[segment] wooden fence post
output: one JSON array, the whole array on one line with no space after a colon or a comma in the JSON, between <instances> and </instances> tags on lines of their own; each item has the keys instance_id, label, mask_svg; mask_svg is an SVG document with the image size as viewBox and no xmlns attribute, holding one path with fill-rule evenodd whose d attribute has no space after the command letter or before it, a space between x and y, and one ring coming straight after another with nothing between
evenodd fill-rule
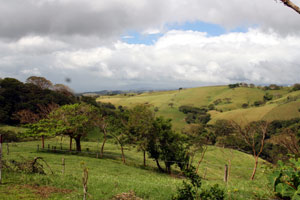
<instances>
[{"instance_id":1,"label":"wooden fence post","mask_svg":"<svg viewBox=\"0 0 300 200\"><path fill-rule=\"evenodd\" d=\"M83 200L86 200L88 188L87 186L88 180L88 169L85 167L84 166L83 173L83 180L82 178L83 182L83 191L84 193Z\"/></svg>"},{"instance_id":2,"label":"wooden fence post","mask_svg":"<svg viewBox=\"0 0 300 200\"><path fill-rule=\"evenodd\" d=\"M226 182L227 184L228 178L228 166L226 163L225 167L224 176L224 182Z\"/></svg>"},{"instance_id":3,"label":"wooden fence post","mask_svg":"<svg viewBox=\"0 0 300 200\"><path fill-rule=\"evenodd\" d=\"M37 145L37 151L39 151L39 145Z\"/></svg>"},{"instance_id":4,"label":"wooden fence post","mask_svg":"<svg viewBox=\"0 0 300 200\"><path fill-rule=\"evenodd\" d=\"M62 174L66 173L65 172L65 160L63 156L62 161Z\"/></svg>"},{"instance_id":5,"label":"wooden fence post","mask_svg":"<svg viewBox=\"0 0 300 200\"><path fill-rule=\"evenodd\" d=\"M9 155L9 143L7 143L7 155Z\"/></svg>"},{"instance_id":6,"label":"wooden fence post","mask_svg":"<svg viewBox=\"0 0 300 200\"><path fill-rule=\"evenodd\" d=\"M207 178L206 177L207 171L207 167L206 167L204 172L203 179Z\"/></svg>"}]
</instances>

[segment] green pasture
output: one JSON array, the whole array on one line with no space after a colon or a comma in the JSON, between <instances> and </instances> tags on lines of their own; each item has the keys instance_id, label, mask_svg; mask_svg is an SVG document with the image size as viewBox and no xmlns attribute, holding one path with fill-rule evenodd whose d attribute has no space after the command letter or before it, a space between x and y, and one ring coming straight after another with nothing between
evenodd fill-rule
<instances>
[{"instance_id":1,"label":"green pasture","mask_svg":"<svg viewBox=\"0 0 300 200\"><path fill-rule=\"evenodd\" d=\"M112 141L106 144L104 156L102 159L98 158L96 153L99 149L101 144L97 142L82 142L82 148L83 152L79 154L68 152L69 143L67 138L58 138L46 140L45 150L41 150L41 145L39 141L17 143L9 144L9 155L7 155L7 147L5 143L3 147L4 160L11 160L22 161L36 157L42 157L50 167L44 166L47 175L31 174L3 171L3 183L0 187L0 199L14 200L19 199L82 199L82 165L86 166L89 170L88 191L88 199L111 199L114 195L125 192L134 191L136 195L144 199L163 200L170 199L182 182L183 178L180 174L178 169L174 168L173 174L170 175L158 172L154 161L148 158L147 161L147 168L142 166L143 157L141 152L137 152L135 148L131 148L127 147L125 152L126 160L126 164L122 164L120 150ZM227 199L268 199L273 195L266 179L267 175L265 170L266 166L261 159L255 181L249 181L254 161L252 156L238 151L211 146L210 145L200 166L199 173L203 178L204 187L218 183L224 188L227 194ZM229 181L227 184L223 182L224 170L224 165L231 163L231 167ZM62 158L65 158L65 171L62 175ZM201 156L197 155L193 162L196 165ZM56 151L52 151L55 145ZM63 151L59 151L62 145ZM48 152L48 145L50 145L50 149ZM55 174L51 174L51 169ZM37 149L39 144L39 152Z\"/></svg>"}]
</instances>

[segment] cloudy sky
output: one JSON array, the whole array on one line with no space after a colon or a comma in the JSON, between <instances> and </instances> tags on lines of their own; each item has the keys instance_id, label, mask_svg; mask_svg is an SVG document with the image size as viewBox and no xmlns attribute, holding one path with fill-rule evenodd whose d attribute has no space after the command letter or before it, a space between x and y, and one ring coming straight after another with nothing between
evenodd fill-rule
<instances>
[{"instance_id":1,"label":"cloudy sky","mask_svg":"<svg viewBox=\"0 0 300 200\"><path fill-rule=\"evenodd\" d=\"M43 76L55 83L65 83L77 92L110 89L163 89L183 87L193 87L207 85L216 85L240 82L260 84L289 84L299 82L300 66L300 15L282 4L273 0L212 0L206 1L196 0L36 0L0 0L0 77L14 77L24 82L28 76ZM300 5L300 0L292 0L295 4ZM65 82L66 78L71 78L71 83Z\"/></svg>"}]
</instances>

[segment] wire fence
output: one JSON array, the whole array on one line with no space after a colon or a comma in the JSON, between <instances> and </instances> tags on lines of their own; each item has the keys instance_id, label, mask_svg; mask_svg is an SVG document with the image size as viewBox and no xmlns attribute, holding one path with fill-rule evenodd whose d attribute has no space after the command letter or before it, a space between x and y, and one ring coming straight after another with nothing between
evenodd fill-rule
<instances>
[{"instance_id":1,"label":"wire fence","mask_svg":"<svg viewBox=\"0 0 300 200\"><path fill-rule=\"evenodd\" d=\"M43 153L54 153L70 155L75 154L89 157L100 158L100 151L94 151L95 147L92 147L93 151L89 148L85 148L80 151L65 149L63 144L55 145L47 144L44 149L39 146L41 145L36 145L36 147L32 146L29 148L32 152ZM158 188L164 187L165 188L169 188L173 191L175 191L176 187L180 185L180 182L176 181L172 181L161 183L162 181L158 179L154 179L151 182L131 179L129 182L119 180L115 180L113 175L98 175L97 178L101 178L103 182L110 182L114 180L115 184L124 184L129 187L133 184L140 185L149 185L154 186ZM214 178L209 178L210 181L222 181L224 177L221 177L224 167L224 165L229 163L215 163L204 159L201 163L201 168L203 169L201 173L215 173L212 168L218 169L219 178L212 179ZM68 161L63 158L63 155L62 157L58 157L57 161L51 161L50 166L56 166L55 169L56 169L55 173L65 173L65 168L69 168ZM5 153L8 155L14 152L15 147L18 147L18 144L8 144L2 146L6 151ZM230 168L232 170L253 170L253 167L231 165ZM234 188L234 185L230 185L230 180L229 184L223 184L227 188ZM174 161L170 160L164 162L174 163L178 163L178 161ZM260 197L260 199L269 199L271 198L266 198ZM238 196L243 196L243 194L239 193ZM99 145L97 145L96 149L99 149ZM62 170L56 170L60 168L60 165ZM61 162L62 158L65 161ZM180 163L185 163L184 161Z\"/></svg>"}]
</instances>

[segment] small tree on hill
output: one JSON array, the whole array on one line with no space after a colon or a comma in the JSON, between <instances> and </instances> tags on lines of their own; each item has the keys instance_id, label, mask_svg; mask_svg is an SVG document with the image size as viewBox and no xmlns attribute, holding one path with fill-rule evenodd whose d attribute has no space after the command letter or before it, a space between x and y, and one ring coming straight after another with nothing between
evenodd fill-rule
<instances>
[{"instance_id":1,"label":"small tree on hill","mask_svg":"<svg viewBox=\"0 0 300 200\"><path fill-rule=\"evenodd\" d=\"M137 144L138 145L138 149L142 151L143 153L143 165L146 166L146 150L149 136L151 135L152 124L154 119L154 114L149 108L147 105L142 104L136 106L129 111L129 115L127 127L129 134L130 132L131 141L133 144Z\"/></svg>"},{"instance_id":2,"label":"small tree on hill","mask_svg":"<svg viewBox=\"0 0 300 200\"><path fill-rule=\"evenodd\" d=\"M263 150L268 129L269 125L269 122L263 121L254 122L250 123L243 127L243 126L239 124L234 121L231 121L232 126L238 135L238 136L242 138L245 142L252 150L252 154L254 158L255 162L252 174L251 176L251 180L253 180L255 176L258 164L258 160Z\"/></svg>"},{"instance_id":3,"label":"small tree on hill","mask_svg":"<svg viewBox=\"0 0 300 200\"><path fill-rule=\"evenodd\" d=\"M166 120L162 117L158 117L153 121L153 125L151 133L152 133L148 140L147 149L148 153L151 158L155 159L157 166L160 171L164 171L160 165L159 160L161 160L165 163L166 171L167 173L171 173L171 166L176 164L182 169L186 168L188 161L188 156L186 150L187 149L185 144L184 139L180 134L175 133L172 129L171 120L169 119Z\"/></svg>"},{"instance_id":4,"label":"small tree on hill","mask_svg":"<svg viewBox=\"0 0 300 200\"><path fill-rule=\"evenodd\" d=\"M80 145L81 138L86 136L88 131L95 126L93 122L93 121L96 111L95 107L85 104L81 103L79 104L67 105L63 106L51 113L50 112L49 119L56 122L55 123L53 127L54 127L56 134L61 135L66 135L70 137L70 151L72 148L72 139L75 139L76 145L76 149L77 151L81 151L81 143Z\"/></svg>"},{"instance_id":5,"label":"small tree on hill","mask_svg":"<svg viewBox=\"0 0 300 200\"><path fill-rule=\"evenodd\" d=\"M27 126L28 128L25 133L27 135L25 136L34 137L41 137L42 145L43 150L44 148L44 143L45 137L48 137L55 136L55 133L53 128L54 122L48 119L43 119L37 122L32 124L28 124Z\"/></svg>"}]
</instances>

